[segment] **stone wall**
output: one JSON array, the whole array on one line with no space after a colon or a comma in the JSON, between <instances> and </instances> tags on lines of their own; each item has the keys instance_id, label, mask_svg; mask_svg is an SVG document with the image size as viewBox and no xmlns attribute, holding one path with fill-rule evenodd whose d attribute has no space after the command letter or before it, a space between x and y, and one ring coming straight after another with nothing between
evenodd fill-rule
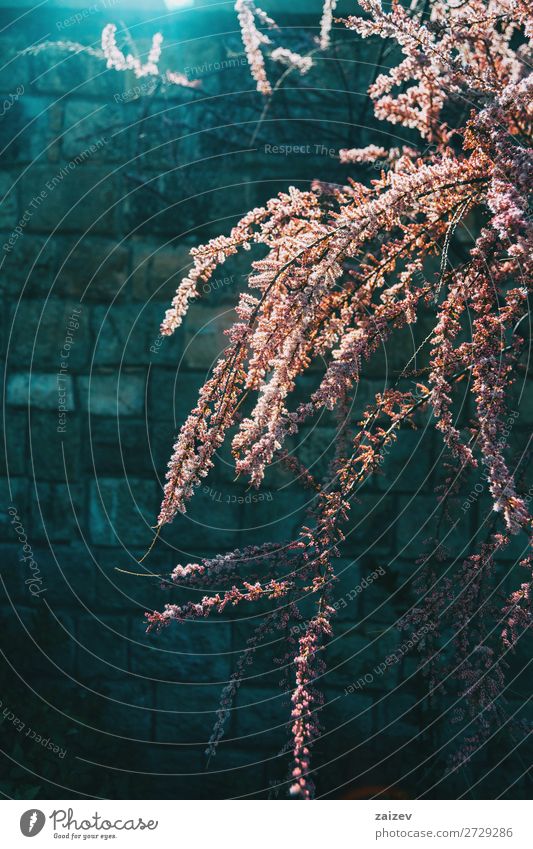
<instances>
[{"instance_id":1,"label":"stone wall","mask_svg":"<svg viewBox=\"0 0 533 849\"><path fill-rule=\"evenodd\" d=\"M32 14L22 26L5 10L0 93L14 96L2 120L0 239L2 243L3 351L6 362L1 544L7 687L0 697L5 714L2 726L10 795L52 797L79 794L131 798L283 794L286 760L278 754L285 744L289 703L272 660L286 649L277 641L248 670L219 755L205 771L204 746L211 732L221 690L258 621L257 614L190 623L158 635L145 635L144 611L160 607L169 597L136 563L150 544L172 441L220 349L247 266L228 261L191 309L181 333L162 339L157 328L188 261L189 248L207 236L228 230L236 216L289 184L306 185L313 176L339 181L347 175L335 156L340 146L384 138L372 123L364 93L377 60L375 49L344 36L338 58L357 55L357 64L322 59L306 91L291 84L256 130L262 107L251 86L232 12L168 20L163 27L177 70L193 69L207 93L175 91L148 96L129 75L107 71L95 56L45 49L28 56L16 53L45 36L97 44L100 26L114 17L103 9L67 31L56 24L67 17L65 9ZM328 650L324 739L317 745L318 791L341 796L347 786L396 784L407 797L420 793L421 782L439 781L441 763L420 765L418 733L429 721L412 653L385 671L374 671L404 640L394 625L410 601L409 579L434 521L436 466L443 450L431 426L421 420L422 429L405 433L354 507L340 569L336 634ZM150 573L167 574L176 563L265 540L289 538L302 517L306 497L276 465L256 501L235 476L226 451L187 514L166 530L144 564ZM357 395L358 410L406 363L429 329L423 321L415 336L404 334L371 365ZM335 434L333 422L325 416L293 449L306 463L328 452ZM463 554L488 509L483 493L452 538L452 554ZM128 22L133 38L146 42L153 29L134 16ZM524 401L516 433L531 426L532 403ZM439 740L442 724L436 723L422 739ZM303 15L284 19L288 26L312 21ZM433 795L455 793L450 780ZM313 374L300 385L303 394L313 384Z\"/></svg>"}]
</instances>

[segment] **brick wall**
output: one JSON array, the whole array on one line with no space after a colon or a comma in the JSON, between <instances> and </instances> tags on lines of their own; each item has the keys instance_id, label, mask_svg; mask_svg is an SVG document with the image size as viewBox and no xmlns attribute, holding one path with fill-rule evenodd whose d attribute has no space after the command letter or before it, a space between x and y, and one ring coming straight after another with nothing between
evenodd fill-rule
<instances>
[{"instance_id":1,"label":"brick wall","mask_svg":"<svg viewBox=\"0 0 533 849\"><path fill-rule=\"evenodd\" d=\"M7 638L3 733L13 794L55 797L61 792L121 797L275 795L286 776L286 761L277 755L285 744L288 701L271 658L285 651L279 641L260 653L241 688L224 743L206 772L203 751L215 718L219 694L258 619L256 615L190 623L157 636L144 634L143 613L169 600L154 579L130 575L150 542L172 440L220 349L247 266L228 261L173 338L159 337L159 321L188 262L188 249L206 236L227 231L236 216L288 184L306 185L311 178L342 179L345 173L330 151L369 138L381 142L362 98L375 60L374 47L357 45L358 66L323 61L305 94L290 87L252 138L261 108L243 64L215 68L242 50L231 14L187 18L187 27L165 21L164 34L174 44L177 70L195 66L209 100L195 104L196 93L132 99L133 78L107 71L96 57L47 51L21 56L16 52L47 34L58 38L57 15L33 13L22 28L7 10L8 33L0 38L5 65L0 74L2 98L24 87L3 118L0 227L4 245L20 222L20 233L2 257L6 419L0 538ZM339 570L337 631L328 652L324 738L317 746L319 791L341 794L343 785L398 783L407 795L416 795L430 768L420 764L418 732L428 721L413 655L380 673L373 671L403 641L394 624L409 603L409 577L433 522L435 469L443 447L424 421L420 431L406 431L355 505ZM144 565L154 573L167 573L177 563L251 543L288 538L301 520L305 497L276 465L255 504L235 477L226 452L185 516L166 530ZM406 333L371 365L357 397L358 410L405 364L429 330L423 321L414 338ZM326 416L293 447L305 463L327 452L336 431ZM463 553L488 508L482 496L451 539L453 553ZM101 12L60 36L91 45L111 13ZM134 38L146 38L152 30L135 17L129 21ZM308 146L308 151L285 156L270 149L283 144ZM530 427L533 411L523 404L516 434ZM439 723L423 738L440 739ZM345 38L340 55L350 56L350 39ZM314 375L302 381L301 392L308 391ZM435 794L456 792L451 782Z\"/></svg>"}]
</instances>

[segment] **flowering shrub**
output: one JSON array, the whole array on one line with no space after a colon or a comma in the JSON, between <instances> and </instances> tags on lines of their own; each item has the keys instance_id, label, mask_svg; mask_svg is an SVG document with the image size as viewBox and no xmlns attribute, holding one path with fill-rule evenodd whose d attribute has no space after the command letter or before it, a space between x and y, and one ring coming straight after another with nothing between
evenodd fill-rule
<instances>
[{"instance_id":1,"label":"flowering shrub","mask_svg":"<svg viewBox=\"0 0 533 849\"><path fill-rule=\"evenodd\" d=\"M462 3L433 2L428 20L394 2L387 13L379 0L359 0L365 16L350 16L341 23L363 36L395 40L404 55L399 64L377 78L369 90L377 118L416 131L421 144L388 149L376 146L340 151L343 163L377 163L376 178L368 184L348 179L345 186L315 182L309 192L293 188L246 214L229 233L191 250L192 264L162 322L163 335L178 330L189 305L225 259L254 245L264 253L252 263L248 289L240 297L226 347L173 445L157 530L180 513L215 463L215 454L231 433L236 470L258 488L272 460L280 459L313 496L308 519L296 539L233 551L195 564L178 565L171 576L174 585L207 589L200 603L171 604L147 615L149 629L221 612L228 607L269 599L273 608L257 630L225 691L208 752L215 752L244 669L265 637L303 619L299 602L310 595L316 600L315 612L292 642L294 674L291 722L293 761L290 795L308 800L313 794L310 753L319 731L320 685L333 612L331 596L343 531L352 501L363 482L379 468L381 458L419 411L431 411L449 454L448 476L438 496L442 507L464 473L483 465L495 512L486 542L460 566L455 581L439 582L438 566L444 556L439 539L424 560L418 605L406 613L402 627L431 623L432 638L421 642L431 692L452 676L473 726L452 766L463 764L505 716L504 703L496 700L503 682L503 657L531 624L531 560L522 561L527 576L502 609L494 609L494 558L518 532L532 532L528 503L510 466L502 437L509 392L525 342L519 328L527 312L528 282L531 278L533 229L527 204L533 165L530 147L533 77L529 72L531 24L526 0L466 0ZM433 329L426 340L431 364L424 382L406 386L407 369L368 406L359 422L351 422L350 407L365 365L398 329L417 323L423 310L433 315ZM328 475L321 481L287 452L287 439L324 409L338 411L338 436ZM237 0L236 6L251 72L262 95L272 93L262 53L277 25L249 0ZM467 215L479 232L460 265L452 267L447 259L457 226ZM303 403L290 404L297 380L318 357L326 363L318 388ZM455 388L466 376L475 416L468 426L459 426L454 415ZM310 61L278 45L272 58L306 72ZM453 658L444 660L437 643L438 625L453 627ZM321 48L329 42L335 2L325 2L320 33ZM159 57L157 40L139 73L149 73ZM118 61L112 31L108 31L107 61ZM244 400L251 408L242 416Z\"/></svg>"}]
</instances>

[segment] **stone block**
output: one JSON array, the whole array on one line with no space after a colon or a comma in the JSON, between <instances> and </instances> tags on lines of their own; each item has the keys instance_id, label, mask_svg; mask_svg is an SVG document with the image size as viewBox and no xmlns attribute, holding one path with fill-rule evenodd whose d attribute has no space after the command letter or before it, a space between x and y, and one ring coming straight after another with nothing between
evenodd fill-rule
<instances>
[{"instance_id":1,"label":"stone block","mask_svg":"<svg viewBox=\"0 0 533 849\"><path fill-rule=\"evenodd\" d=\"M158 742L195 744L199 747L197 761L200 768L205 769L205 760L204 751L217 718L216 713L219 707L222 687L214 686L185 685L176 683L168 684L156 683L156 711L155 715L156 733Z\"/></svg>"},{"instance_id":2,"label":"stone block","mask_svg":"<svg viewBox=\"0 0 533 849\"><path fill-rule=\"evenodd\" d=\"M31 408L29 420L29 447L28 462L31 468L32 477L40 481L75 481L79 477L83 456L80 448L81 440L81 422L79 416L75 414L68 414L64 424L60 424L56 413ZM11 413L10 418L17 414Z\"/></svg>"},{"instance_id":3,"label":"stone block","mask_svg":"<svg viewBox=\"0 0 533 849\"><path fill-rule=\"evenodd\" d=\"M155 476L157 477L160 488L164 486L164 478L168 463L170 459L177 432L177 428L169 421L161 421L154 420L151 413L149 416L149 432L148 437L151 460Z\"/></svg>"},{"instance_id":4,"label":"stone block","mask_svg":"<svg viewBox=\"0 0 533 849\"><path fill-rule=\"evenodd\" d=\"M325 726L343 734L343 738L353 746L366 742L376 730L375 721L375 698L373 694L363 694L357 691L346 694L342 691L328 690L327 695L327 704L321 712L321 720Z\"/></svg>"},{"instance_id":5,"label":"stone block","mask_svg":"<svg viewBox=\"0 0 533 849\"><path fill-rule=\"evenodd\" d=\"M143 565L139 561L146 551L154 536L153 530L148 530L143 537L143 547L123 551L111 546L91 546L90 551L91 568L94 576L95 592L98 599L98 610L119 615L130 614L130 633L136 632L138 640L144 640L145 614L147 610L162 609L169 600L168 592L161 589L160 582L161 576L168 577L175 563L168 550L161 546L156 545Z\"/></svg>"},{"instance_id":6,"label":"stone block","mask_svg":"<svg viewBox=\"0 0 533 849\"><path fill-rule=\"evenodd\" d=\"M70 542L80 535L85 520L84 503L84 494L81 484L75 483L37 482L32 497L32 530L36 538L53 542Z\"/></svg>"},{"instance_id":7,"label":"stone block","mask_svg":"<svg viewBox=\"0 0 533 849\"><path fill-rule=\"evenodd\" d=\"M183 335L179 330L171 336L162 335L160 331L161 322L164 316L165 306L158 301L146 301L144 305L141 319L146 333L147 361L155 367L167 367L180 368L183 345Z\"/></svg>"},{"instance_id":8,"label":"stone block","mask_svg":"<svg viewBox=\"0 0 533 849\"><path fill-rule=\"evenodd\" d=\"M253 651L251 664L246 666L243 673L243 679L248 686L259 687L270 687L276 690L284 673L285 663L280 664L287 650L286 637L285 631L274 631L265 637L257 648ZM248 640L253 639L257 628L262 624L263 619L254 606L254 617L250 620L245 614L245 608L240 612L244 618L233 623L233 666L248 648ZM243 577L247 571L243 568Z\"/></svg>"},{"instance_id":9,"label":"stone block","mask_svg":"<svg viewBox=\"0 0 533 849\"><path fill-rule=\"evenodd\" d=\"M93 364L97 366L122 365L139 365L150 362L149 344L150 340L144 320L143 309L140 305L124 304L119 302L107 306L95 306L91 312L91 326L94 338Z\"/></svg>"},{"instance_id":10,"label":"stone block","mask_svg":"<svg viewBox=\"0 0 533 849\"><path fill-rule=\"evenodd\" d=\"M382 453L382 461L379 472L373 478L374 483L379 490L386 492L390 491L416 493L421 491L426 492L431 489L433 482L432 472L433 456L433 427L424 431L420 430L403 429L398 433L396 441L388 446Z\"/></svg>"},{"instance_id":11,"label":"stone block","mask_svg":"<svg viewBox=\"0 0 533 849\"><path fill-rule=\"evenodd\" d=\"M106 103L104 107L93 100L68 99L65 106L64 129L61 142L63 159L71 161L92 144L97 148L91 157L93 162L106 162L129 161L131 157L133 134L132 130L125 126L124 111L119 103ZM115 78L117 82L120 75L116 73Z\"/></svg>"},{"instance_id":12,"label":"stone block","mask_svg":"<svg viewBox=\"0 0 533 849\"><path fill-rule=\"evenodd\" d=\"M532 394L528 387L520 382L517 386L515 392L515 404L514 409L518 411L519 415L517 422L518 426L526 428L529 425L533 425L533 401L531 397Z\"/></svg>"},{"instance_id":13,"label":"stone block","mask_svg":"<svg viewBox=\"0 0 533 849\"><path fill-rule=\"evenodd\" d=\"M273 493L279 491L283 491L291 486L300 485L295 475L278 459L274 458L273 462L265 470L265 475L261 486L261 490L266 492ZM219 463L218 468L215 474L222 480L232 481L236 478L235 461L231 454L231 439L224 444L218 453ZM295 452L295 439L289 438L284 445L289 454ZM307 498L311 497L313 493L309 490L305 490L305 494Z\"/></svg>"},{"instance_id":14,"label":"stone block","mask_svg":"<svg viewBox=\"0 0 533 849\"><path fill-rule=\"evenodd\" d=\"M359 622L371 610L382 612L389 610L391 597L398 595L398 587L405 578L405 574L400 579L397 563L380 554L369 554L356 561L346 558L339 558L334 561L335 572L338 578L333 584L332 600L337 606L337 614L334 621L352 623ZM411 574L411 564L403 570L407 575Z\"/></svg>"},{"instance_id":15,"label":"stone block","mask_svg":"<svg viewBox=\"0 0 533 849\"><path fill-rule=\"evenodd\" d=\"M287 732L287 726L290 719L290 697L288 693L277 692L271 688L260 688L245 684L239 689L231 719L231 724L229 733L236 747L248 747L260 750L268 749L272 752L279 750L285 741Z\"/></svg>"},{"instance_id":16,"label":"stone block","mask_svg":"<svg viewBox=\"0 0 533 849\"><path fill-rule=\"evenodd\" d=\"M231 258L216 269L210 280L199 285L199 302L211 307L221 309L224 305L235 307L239 300L239 294L247 288L246 283L250 269L248 254L244 258L237 256Z\"/></svg>"},{"instance_id":17,"label":"stone block","mask_svg":"<svg viewBox=\"0 0 533 849\"><path fill-rule=\"evenodd\" d=\"M79 672L86 680L91 677L96 679L105 678L118 679L128 676L129 621L126 616L111 616L99 614L91 617L87 615L80 617L77 630Z\"/></svg>"},{"instance_id":18,"label":"stone block","mask_svg":"<svg viewBox=\"0 0 533 849\"><path fill-rule=\"evenodd\" d=\"M333 686L347 688L354 683L367 672L372 670L372 652L368 650L368 641L365 635L353 625L333 620L333 634L327 645L325 655L327 670L323 686L331 687Z\"/></svg>"},{"instance_id":19,"label":"stone block","mask_svg":"<svg viewBox=\"0 0 533 849\"><path fill-rule=\"evenodd\" d=\"M22 56L19 52L27 46L20 32L18 34L18 39L11 27L8 35L8 30L4 30L4 34L0 40L0 47L2 58L2 66L0 70L0 91L4 94L15 93L17 86L22 85L26 90L31 79L31 68L27 56Z\"/></svg>"},{"instance_id":20,"label":"stone block","mask_svg":"<svg viewBox=\"0 0 533 849\"><path fill-rule=\"evenodd\" d=\"M14 173L3 172L0 176L0 195L3 199L0 208L0 228L9 232L13 230L19 221L18 188L15 182L17 175Z\"/></svg>"},{"instance_id":21,"label":"stone block","mask_svg":"<svg viewBox=\"0 0 533 849\"><path fill-rule=\"evenodd\" d=\"M516 564L526 557L530 554L530 544L528 536L524 530L511 536L509 544L501 553L499 560L505 561L507 566L511 563ZM518 584L512 589L518 589ZM479 544L475 547L479 548Z\"/></svg>"},{"instance_id":22,"label":"stone block","mask_svg":"<svg viewBox=\"0 0 533 849\"><path fill-rule=\"evenodd\" d=\"M224 349L228 346L228 339L223 332L235 321L235 312L231 309L222 309L206 307L199 304L193 304L190 308L184 322L185 333L183 362L186 367L200 369L206 373L213 367Z\"/></svg>"},{"instance_id":23,"label":"stone block","mask_svg":"<svg viewBox=\"0 0 533 849\"><path fill-rule=\"evenodd\" d=\"M148 398L149 406L148 417L152 423L165 421L172 422L172 428L175 432L186 419L192 409L196 406L200 389L202 385L202 374L195 372L188 372L180 368L151 368L148 381Z\"/></svg>"},{"instance_id":24,"label":"stone block","mask_svg":"<svg viewBox=\"0 0 533 849\"><path fill-rule=\"evenodd\" d=\"M31 592L25 582L36 574L36 568L40 568L41 559L38 550L32 546L33 558L37 566L30 570L29 561L25 562L23 557L31 554L28 550L25 556L23 546L26 542L26 538L22 535L27 532L19 529L18 519L4 510L0 517L0 533L3 541L0 546L3 568L2 576L5 586L3 597L3 608L6 615L9 610L12 616L11 604L17 609L26 604L31 604L32 599ZM15 505L19 517L22 521L22 528L24 529L22 515L23 511ZM13 517L15 521L15 525L10 524ZM4 490L4 485L0 485L1 490ZM27 542L31 545L29 537Z\"/></svg>"},{"instance_id":25,"label":"stone block","mask_svg":"<svg viewBox=\"0 0 533 849\"><path fill-rule=\"evenodd\" d=\"M244 504L241 528L242 545L260 545L265 542L282 542L290 540L298 534L305 517L304 509L305 499L305 494L295 492L280 492L261 490L243 489L240 496L246 498L256 495L258 499L263 495L265 500Z\"/></svg>"},{"instance_id":26,"label":"stone block","mask_svg":"<svg viewBox=\"0 0 533 849\"><path fill-rule=\"evenodd\" d=\"M360 558L370 551L374 554L384 554L394 549L396 528L396 509L395 498L391 495L376 495L367 491L363 486L360 491L350 501L351 507L347 523L343 530L347 539L343 545L343 550Z\"/></svg>"},{"instance_id":27,"label":"stone block","mask_svg":"<svg viewBox=\"0 0 533 849\"><path fill-rule=\"evenodd\" d=\"M364 567L356 560L348 558L334 558L333 565L337 579L333 582L331 598L331 603L336 612L333 621L333 628L337 629L337 623L346 623L352 625L357 623L360 612L362 595L368 591L373 581L371 568ZM376 580L380 580L379 574Z\"/></svg>"},{"instance_id":28,"label":"stone block","mask_svg":"<svg viewBox=\"0 0 533 849\"><path fill-rule=\"evenodd\" d=\"M276 798L271 782L277 782L284 773L288 762L288 757L271 759L271 754L264 751L250 749L245 745L236 750L231 743L225 746L223 742L217 748L216 757L212 758L206 770L205 791L209 798L264 799ZM283 786L280 791L283 798Z\"/></svg>"}]
</instances>

